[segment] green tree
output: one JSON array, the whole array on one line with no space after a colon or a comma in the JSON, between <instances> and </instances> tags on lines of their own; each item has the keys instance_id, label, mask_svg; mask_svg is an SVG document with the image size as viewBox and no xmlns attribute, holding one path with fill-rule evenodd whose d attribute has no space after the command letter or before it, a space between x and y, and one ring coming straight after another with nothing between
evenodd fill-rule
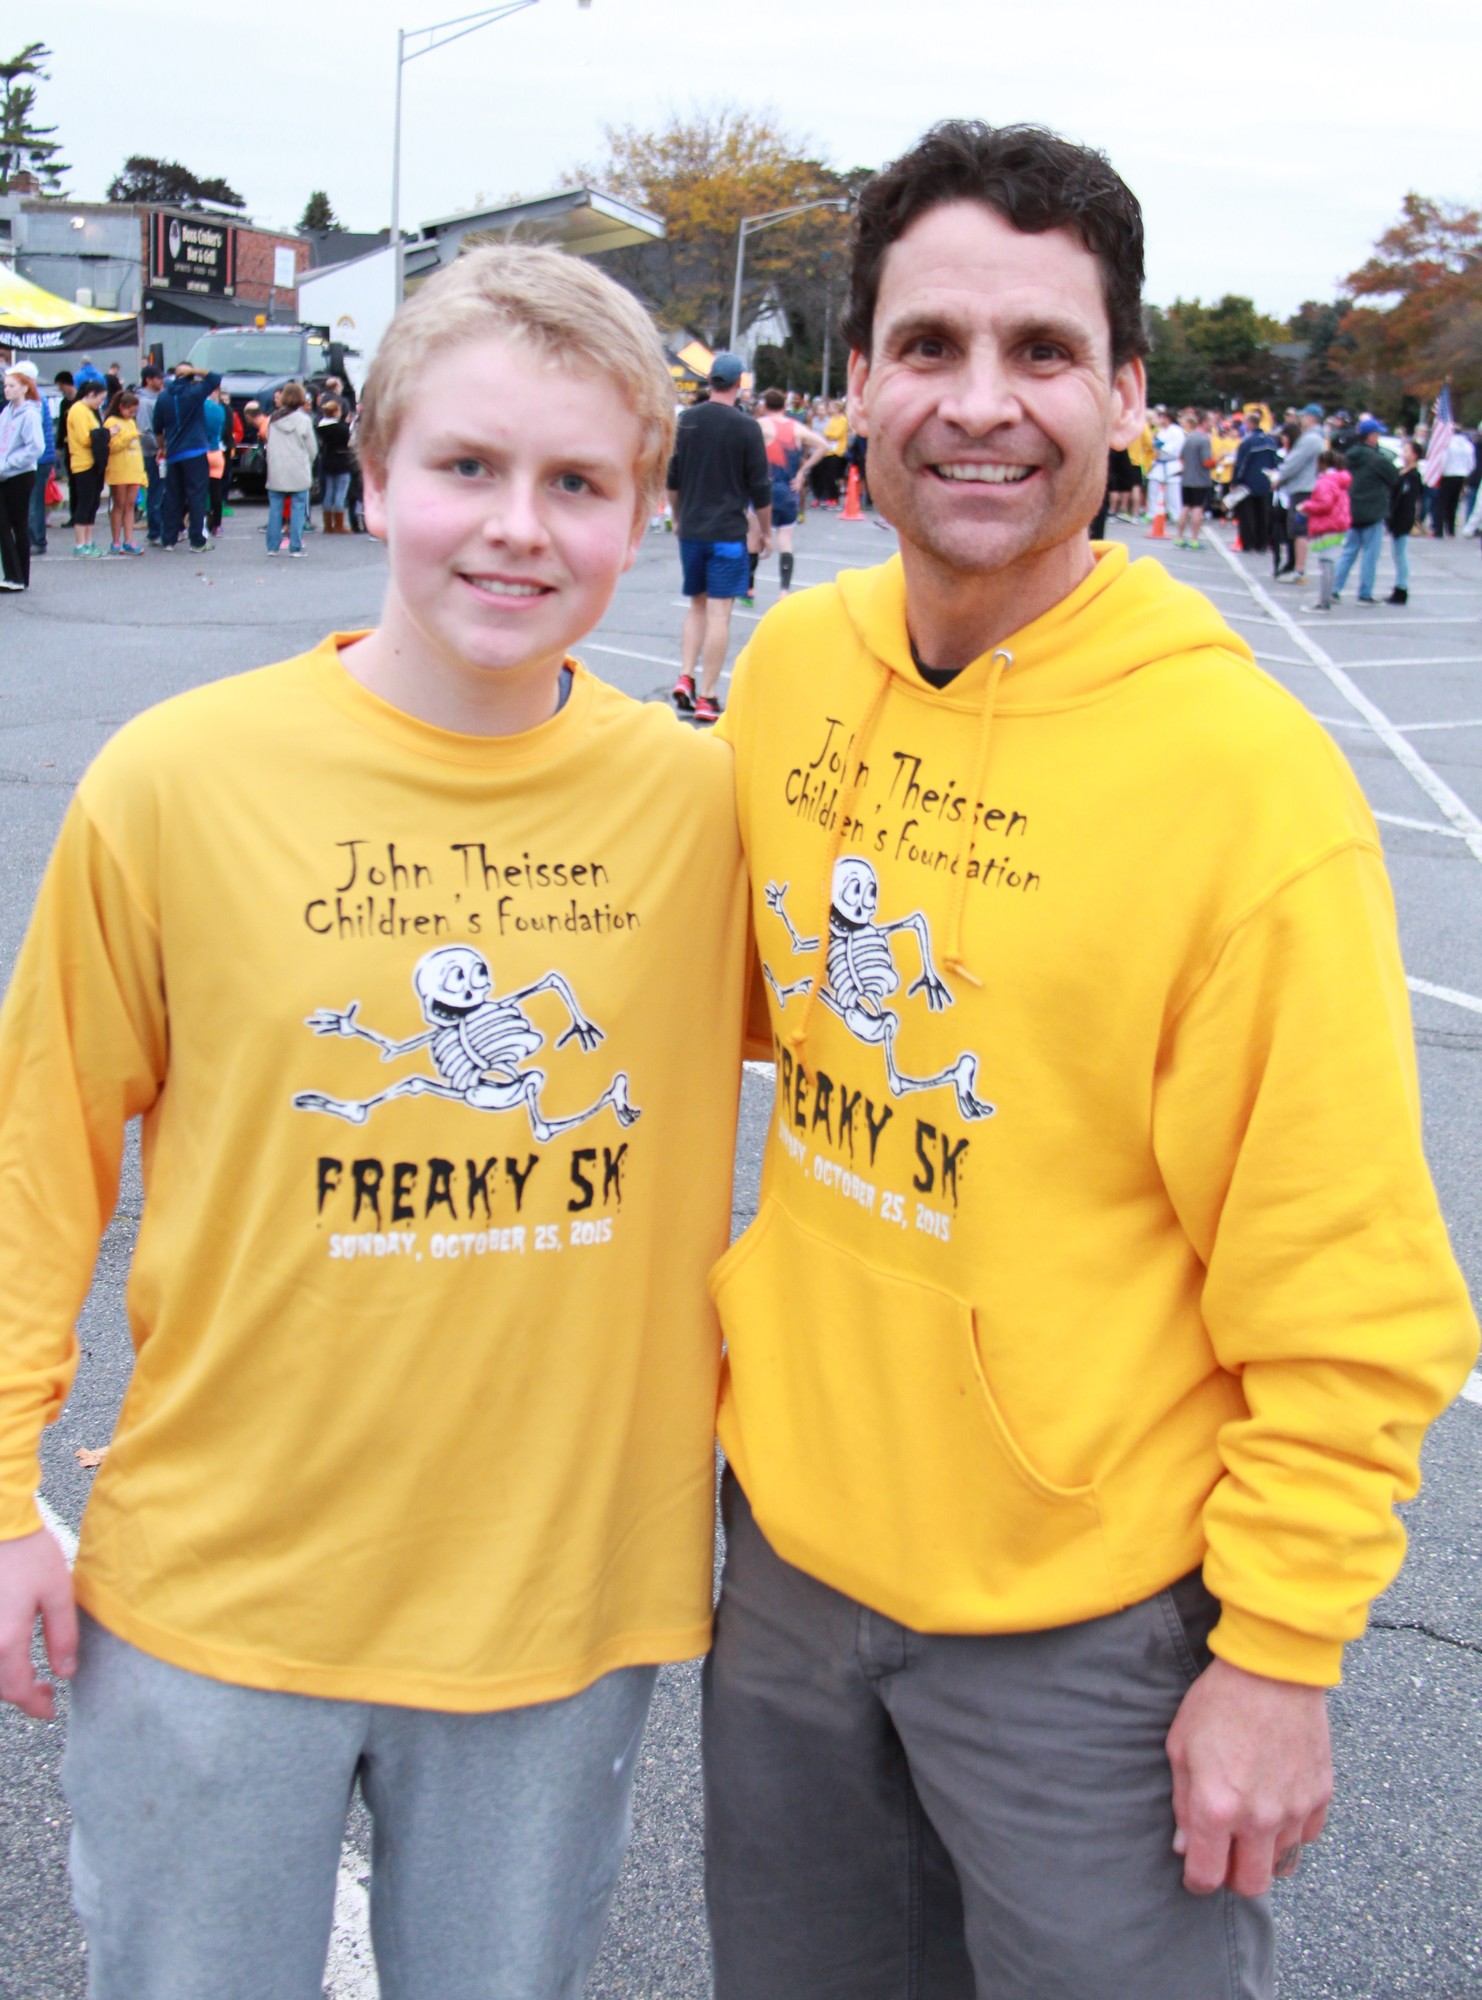
<instances>
[{"instance_id":1,"label":"green tree","mask_svg":"<svg viewBox=\"0 0 1482 2000\"><path fill-rule=\"evenodd\" d=\"M309 196L296 228L301 233L322 233L342 230L343 225L333 209L328 194L322 190L314 190Z\"/></svg>"},{"instance_id":2,"label":"green tree","mask_svg":"<svg viewBox=\"0 0 1482 2000\"><path fill-rule=\"evenodd\" d=\"M1168 404L1222 405L1249 400L1275 402L1287 400L1294 383L1291 364L1275 350L1287 341L1287 329L1281 322L1258 312L1249 298L1227 294L1212 305L1178 299L1165 310L1150 308L1149 392L1151 400Z\"/></svg>"},{"instance_id":3,"label":"green tree","mask_svg":"<svg viewBox=\"0 0 1482 2000\"><path fill-rule=\"evenodd\" d=\"M110 183L106 193L109 202L155 204L197 209L208 205L243 210L247 202L223 177L203 178L177 162L133 154Z\"/></svg>"},{"instance_id":4,"label":"green tree","mask_svg":"<svg viewBox=\"0 0 1482 2000\"><path fill-rule=\"evenodd\" d=\"M0 63L0 81L3 85L3 96L0 100L0 192L6 191L15 175L24 169L34 173L46 193L60 193L61 177L72 169L57 157L62 147L54 137L57 127L35 124L36 83L29 79L50 80L45 65L52 53L43 42L31 42L16 55Z\"/></svg>"},{"instance_id":5,"label":"green tree","mask_svg":"<svg viewBox=\"0 0 1482 2000\"><path fill-rule=\"evenodd\" d=\"M656 131L626 126L605 129L606 155L567 174L568 184L589 184L620 195L663 219L665 241L612 255L607 266L645 298L663 323L692 330L713 346L728 339L740 220L819 199L849 197L854 177L839 174L764 115L724 106L675 118ZM746 242L743 325L771 292L793 320L801 352L821 349L826 300L836 309L847 217L823 208L757 233Z\"/></svg>"}]
</instances>

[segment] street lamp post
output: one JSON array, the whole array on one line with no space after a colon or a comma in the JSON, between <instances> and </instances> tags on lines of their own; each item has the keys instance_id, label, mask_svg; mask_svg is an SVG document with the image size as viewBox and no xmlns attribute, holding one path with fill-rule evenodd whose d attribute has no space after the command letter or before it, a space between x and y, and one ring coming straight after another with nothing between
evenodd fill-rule
<instances>
[{"instance_id":1,"label":"street lamp post","mask_svg":"<svg viewBox=\"0 0 1482 2000\"><path fill-rule=\"evenodd\" d=\"M739 340L745 249L748 236L802 214L820 208L831 208L840 212L846 212L851 205L848 197L829 197L817 199L754 217L742 218L739 227L735 278L730 333L730 347L734 352Z\"/></svg>"},{"instance_id":2,"label":"street lamp post","mask_svg":"<svg viewBox=\"0 0 1482 2000\"><path fill-rule=\"evenodd\" d=\"M403 71L407 63L536 4L540 0L507 0L425 28L397 31L397 57L392 160L391 235L394 257L394 306L399 307L404 296L404 252L400 221L401 138ZM583 10L591 5L591 0L577 0Z\"/></svg>"}]
</instances>

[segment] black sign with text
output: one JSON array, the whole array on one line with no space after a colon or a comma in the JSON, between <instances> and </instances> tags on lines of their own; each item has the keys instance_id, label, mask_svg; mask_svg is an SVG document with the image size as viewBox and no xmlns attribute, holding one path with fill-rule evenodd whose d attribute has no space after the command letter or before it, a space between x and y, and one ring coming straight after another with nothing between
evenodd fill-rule
<instances>
[{"instance_id":1,"label":"black sign with text","mask_svg":"<svg viewBox=\"0 0 1482 2000\"><path fill-rule=\"evenodd\" d=\"M157 211L151 215L150 242L150 284L173 291L210 296L232 296L235 286L235 230L227 223L202 217Z\"/></svg>"}]
</instances>

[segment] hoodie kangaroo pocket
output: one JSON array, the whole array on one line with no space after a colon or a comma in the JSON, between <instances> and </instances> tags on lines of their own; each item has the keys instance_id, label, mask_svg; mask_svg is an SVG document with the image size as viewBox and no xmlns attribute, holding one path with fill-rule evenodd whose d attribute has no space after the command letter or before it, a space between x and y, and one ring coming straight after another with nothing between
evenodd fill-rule
<instances>
[{"instance_id":1,"label":"hoodie kangaroo pocket","mask_svg":"<svg viewBox=\"0 0 1482 2000\"><path fill-rule=\"evenodd\" d=\"M764 1533L781 1556L836 1588L918 1629L940 1631L1018 1630L1066 1622L1116 1609L1094 1486L1062 1486L1047 1478L1006 1423L981 1359L970 1305L929 1283L882 1270L800 1224L774 1197L712 1273L711 1284L727 1343L728 1382L721 1411L723 1441Z\"/></svg>"}]
</instances>

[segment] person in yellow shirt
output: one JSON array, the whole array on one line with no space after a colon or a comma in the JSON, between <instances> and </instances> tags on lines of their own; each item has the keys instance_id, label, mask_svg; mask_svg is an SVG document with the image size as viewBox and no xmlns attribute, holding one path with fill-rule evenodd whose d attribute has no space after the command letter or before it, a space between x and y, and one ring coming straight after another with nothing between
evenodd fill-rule
<instances>
[{"instance_id":1,"label":"person in yellow shirt","mask_svg":"<svg viewBox=\"0 0 1482 2000\"><path fill-rule=\"evenodd\" d=\"M754 1025L778 1068L758 1214L712 1275L727 1344L720 1409L727 1557L704 1699L707 1871L717 1998L1004 2000L1268 2000L1274 1987L1268 1888L1321 1832L1332 1781L1324 1693L1404 1553L1395 1503L1416 1493L1422 1434L1467 1379L1478 1329L1429 1178L1392 898L1372 813L1333 740L1256 662L1206 598L1088 533L1108 461L1143 429L1142 219L1106 157L1035 129L947 122L879 174L858 199L846 319L851 410L900 553L770 611L737 666L720 734L732 742L765 1009Z\"/></svg>"},{"instance_id":2,"label":"person in yellow shirt","mask_svg":"<svg viewBox=\"0 0 1482 2000\"><path fill-rule=\"evenodd\" d=\"M106 481L110 497L111 555L142 555L144 550L132 541L135 506L139 491L145 480L145 467L137 415L139 400L135 392L122 388L109 401L105 422L111 441L106 470Z\"/></svg>"},{"instance_id":3,"label":"person in yellow shirt","mask_svg":"<svg viewBox=\"0 0 1482 2000\"><path fill-rule=\"evenodd\" d=\"M718 1333L705 1276L728 1237L748 921L727 748L596 680L568 650L599 620L641 543L672 441L671 387L657 335L634 298L582 260L508 246L464 256L405 305L380 346L360 403L367 514L390 562L382 622L260 671L202 686L135 719L100 753L67 813L0 1023L0 1694L40 1717L53 1706L29 1659L39 1609L53 1672L74 1677L64 1778L93 2000L319 1994L345 1814L357 1777L377 1827L369 1902L382 1991L413 2000L569 2000L584 1989L627 1835L634 1766L658 1664L703 1653L711 1627ZM128 1294L136 1370L83 1521L74 1579L36 1516L37 1438L62 1405L77 1361L76 1316L116 1194L125 1121L141 1118L147 1193Z\"/></svg>"},{"instance_id":4,"label":"person in yellow shirt","mask_svg":"<svg viewBox=\"0 0 1482 2000\"><path fill-rule=\"evenodd\" d=\"M95 455L92 438L100 427L101 411L107 393L104 383L86 384L68 408L65 435L70 496L70 519L74 534L74 554L93 557L101 553L95 545L95 524L104 481L104 468Z\"/></svg>"}]
</instances>

